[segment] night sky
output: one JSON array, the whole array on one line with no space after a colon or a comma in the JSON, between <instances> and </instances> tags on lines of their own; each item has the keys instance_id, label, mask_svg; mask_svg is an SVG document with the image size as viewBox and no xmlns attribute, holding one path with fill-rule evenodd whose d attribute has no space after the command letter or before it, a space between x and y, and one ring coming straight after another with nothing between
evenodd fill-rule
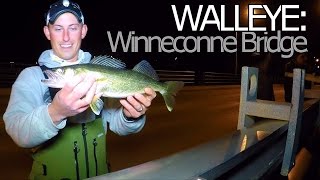
<instances>
[{"instance_id":1,"label":"night sky","mask_svg":"<svg viewBox=\"0 0 320 180\"><path fill-rule=\"evenodd\" d=\"M119 0L115 1L87 0L79 0L75 1L80 5L85 17L85 21L88 26L89 30L86 38L84 39L82 49L89 51L94 55L107 54L119 58L132 65L138 62L142 59L147 59L158 69L164 68L169 69L193 70L202 69L219 72L234 72L234 65L235 53L221 53L220 51L212 53L158 53L154 52L124 53L120 47L116 52L111 52L107 32L110 31L114 34L118 31L122 31L126 36L129 31L135 31L136 35L149 36L171 36L175 37L180 36L234 36L235 32L219 32L215 26L207 26L204 32L192 32L190 29L190 24L186 24L186 28L183 32L178 32L170 5L174 4L179 7L181 12L183 7L188 4L197 8L199 4L204 4L204 10L206 10L206 5L210 4L215 5L218 11L221 4L228 5L240 4L242 6L250 1L221 0L219 1L190 0L178 1L169 0L153 1L129 1ZM44 15L48 9L49 5L56 1L33 0L35 1L9 1L7 5L1 5L0 15L1 29L0 27L1 51L0 60L3 62L35 63L42 51L50 48L49 43L43 34L42 28L44 25ZM308 40L308 49L311 56L319 56L319 47L318 43L320 39L319 27L320 21L320 0L299 1L285 0L263 0L259 1L251 1L256 3L267 4L272 8L276 8L281 4L299 4L301 9L306 11L307 18L291 23L301 25L302 21L307 26L307 31L299 34L304 35ZM248 65L245 57L238 49L239 60L239 65ZM234 14L227 13L227 19L234 19ZM279 59L279 61L286 61L289 59Z\"/></svg>"}]
</instances>

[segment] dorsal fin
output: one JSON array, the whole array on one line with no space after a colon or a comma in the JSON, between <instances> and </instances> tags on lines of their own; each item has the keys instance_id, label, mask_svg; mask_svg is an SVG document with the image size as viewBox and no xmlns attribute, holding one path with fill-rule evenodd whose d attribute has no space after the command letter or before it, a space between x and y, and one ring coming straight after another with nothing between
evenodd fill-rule
<instances>
[{"instance_id":1,"label":"dorsal fin","mask_svg":"<svg viewBox=\"0 0 320 180\"><path fill-rule=\"evenodd\" d=\"M142 60L141 62L134 66L135 67L131 70L133 70L140 73L147 75L152 78L158 81L159 81L159 78L156 72L150 64L146 60Z\"/></svg>"},{"instance_id":2,"label":"dorsal fin","mask_svg":"<svg viewBox=\"0 0 320 180\"><path fill-rule=\"evenodd\" d=\"M111 57L113 56L108 56L105 55L101 56L97 56L93 58L90 62L92 64L97 64L106 66L111 67L113 67L119 69L124 69L126 68L126 64L122 61L118 59Z\"/></svg>"}]
</instances>

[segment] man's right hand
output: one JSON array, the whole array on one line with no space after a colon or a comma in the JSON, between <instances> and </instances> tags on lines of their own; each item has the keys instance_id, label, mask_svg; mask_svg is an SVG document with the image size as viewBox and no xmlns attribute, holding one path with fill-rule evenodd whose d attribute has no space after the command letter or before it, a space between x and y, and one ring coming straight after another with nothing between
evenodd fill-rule
<instances>
[{"instance_id":1,"label":"man's right hand","mask_svg":"<svg viewBox=\"0 0 320 180\"><path fill-rule=\"evenodd\" d=\"M78 75L68 81L64 87L56 94L52 102L48 107L48 111L54 124L58 124L64 119L68 117L73 116L82 112L86 110L89 106L95 94L96 89L97 85L95 81L96 80L93 76Z\"/></svg>"}]
</instances>

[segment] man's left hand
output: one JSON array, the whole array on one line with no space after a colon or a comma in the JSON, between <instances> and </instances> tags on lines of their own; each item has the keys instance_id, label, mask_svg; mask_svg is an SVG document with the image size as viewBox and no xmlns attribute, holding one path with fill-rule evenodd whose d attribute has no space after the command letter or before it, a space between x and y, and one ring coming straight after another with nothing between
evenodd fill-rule
<instances>
[{"instance_id":1,"label":"man's left hand","mask_svg":"<svg viewBox=\"0 0 320 180\"><path fill-rule=\"evenodd\" d=\"M123 106L123 110L124 114L127 118L137 118L141 116L142 115L144 115L150 106L152 102L152 100L156 97L156 93L153 89L149 88L145 88L145 93L141 94L136 94L132 96L129 96L125 99L121 99L120 102Z\"/></svg>"}]
</instances>

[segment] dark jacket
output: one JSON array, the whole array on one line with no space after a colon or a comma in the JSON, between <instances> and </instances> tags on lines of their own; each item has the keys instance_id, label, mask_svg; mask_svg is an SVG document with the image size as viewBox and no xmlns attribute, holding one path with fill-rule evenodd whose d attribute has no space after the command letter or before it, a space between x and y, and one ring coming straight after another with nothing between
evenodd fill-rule
<instances>
[{"instance_id":1,"label":"dark jacket","mask_svg":"<svg viewBox=\"0 0 320 180\"><path fill-rule=\"evenodd\" d=\"M287 102L291 102L292 94L293 79L290 77L285 77L284 79L284 83L285 101ZM307 65L300 65L300 66L293 60L292 60L286 64L285 67L285 72L288 72L293 73L293 69L298 68L306 70L306 73L310 72L310 70ZM311 82L307 81L305 81L305 89L310 89L311 87Z\"/></svg>"}]
</instances>

